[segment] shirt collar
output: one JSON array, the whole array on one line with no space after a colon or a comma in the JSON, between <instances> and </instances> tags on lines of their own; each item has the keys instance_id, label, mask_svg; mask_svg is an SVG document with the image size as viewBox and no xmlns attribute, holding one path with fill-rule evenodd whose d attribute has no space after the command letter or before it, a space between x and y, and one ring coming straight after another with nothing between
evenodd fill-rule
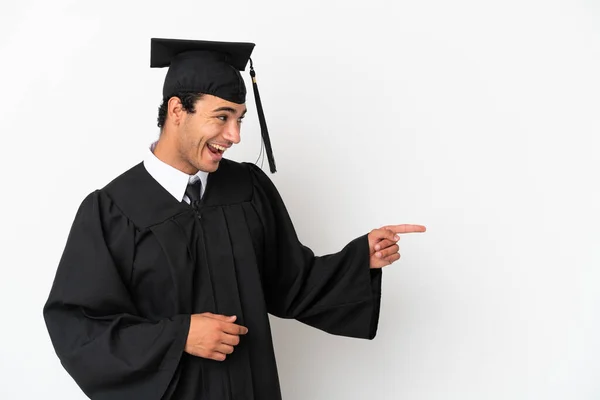
<instances>
[{"instance_id":1,"label":"shirt collar","mask_svg":"<svg viewBox=\"0 0 600 400\"><path fill-rule=\"evenodd\" d=\"M202 197L206 188L208 173L204 171L199 171L193 175L189 175L175 168L156 157L153 152L157 142L153 142L148 149L144 161L144 166L150 175L178 201L182 201L188 197L184 197L188 183L192 183L199 179L202 181L201 193Z\"/></svg>"}]
</instances>

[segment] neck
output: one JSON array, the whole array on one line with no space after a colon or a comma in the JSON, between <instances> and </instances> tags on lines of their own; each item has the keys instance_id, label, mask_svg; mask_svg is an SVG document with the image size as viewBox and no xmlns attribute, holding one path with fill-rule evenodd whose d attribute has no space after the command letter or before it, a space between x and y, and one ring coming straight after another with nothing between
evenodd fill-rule
<instances>
[{"instance_id":1,"label":"neck","mask_svg":"<svg viewBox=\"0 0 600 400\"><path fill-rule=\"evenodd\" d=\"M189 175L195 175L199 170L195 168L188 162L187 162L179 150L173 134L169 134L163 130L153 152L156 157L165 163Z\"/></svg>"}]
</instances>

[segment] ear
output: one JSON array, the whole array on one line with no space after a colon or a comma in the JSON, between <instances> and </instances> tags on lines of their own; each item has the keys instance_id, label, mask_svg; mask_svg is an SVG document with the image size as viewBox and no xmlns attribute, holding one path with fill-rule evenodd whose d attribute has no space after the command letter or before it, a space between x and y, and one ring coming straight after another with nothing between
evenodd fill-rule
<instances>
[{"instance_id":1,"label":"ear","mask_svg":"<svg viewBox=\"0 0 600 400\"><path fill-rule=\"evenodd\" d=\"M171 97L168 102L168 108L167 106L168 113L167 120L169 120L176 125L180 125L183 118L185 112L182 105L181 100L177 97Z\"/></svg>"}]
</instances>

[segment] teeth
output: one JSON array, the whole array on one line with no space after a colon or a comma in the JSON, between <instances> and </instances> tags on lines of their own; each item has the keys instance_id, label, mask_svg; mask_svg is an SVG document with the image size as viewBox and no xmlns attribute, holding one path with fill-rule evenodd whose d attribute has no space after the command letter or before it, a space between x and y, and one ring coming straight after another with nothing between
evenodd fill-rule
<instances>
[{"instance_id":1,"label":"teeth","mask_svg":"<svg viewBox=\"0 0 600 400\"><path fill-rule=\"evenodd\" d=\"M212 147L216 149L221 151L225 151L226 149L225 147L215 144L208 144Z\"/></svg>"}]
</instances>

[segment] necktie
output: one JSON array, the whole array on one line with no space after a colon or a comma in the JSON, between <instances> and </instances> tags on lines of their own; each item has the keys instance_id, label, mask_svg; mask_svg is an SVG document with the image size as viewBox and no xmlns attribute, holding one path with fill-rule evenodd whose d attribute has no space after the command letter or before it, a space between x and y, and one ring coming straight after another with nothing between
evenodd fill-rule
<instances>
[{"instance_id":1,"label":"necktie","mask_svg":"<svg viewBox=\"0 0 600 400\"><path fill-rule=\"evenodd\" d=\"M186 194L190 200L190 204L196 208L199 204L202 184L200 178L193 183L189 183L187 186L186 190Z\"/></svg>"}]
</instances>

